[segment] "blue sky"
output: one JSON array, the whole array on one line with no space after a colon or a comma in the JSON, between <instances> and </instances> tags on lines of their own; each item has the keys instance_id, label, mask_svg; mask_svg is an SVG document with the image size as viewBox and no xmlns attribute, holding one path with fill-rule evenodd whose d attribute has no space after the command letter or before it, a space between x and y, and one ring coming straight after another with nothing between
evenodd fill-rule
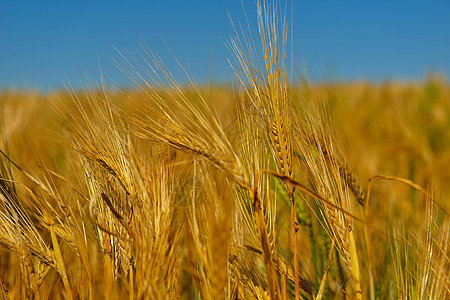
<instances>
[{"instance_id":1,"label":"blue sky","mask_svg":"<svg viewBox=\"0 0 450 300\"><path fill-rule=\"evenodd\" d=\"M256 23L255 0L204 1L10 1L0 0L0 87L35 88L45 91L60 89L67 77L76 88L80 86L80 78L86 73L91 79L99 78L99 60L106 84L130 85L127 79L114 65L113 59L117 54L112 45L121 50L128 49L133 51L136 40L145 40L151 49L163 58L176 76L183 80L183 74L174 63L164 41L176 57L189 67L194 78L200 83L208 82L211 72L211 61L214 60L214 81L219 82L231 82L234 78L226 60L231 57L225 43L232 31L227 12L236 21L245 22L242 4L248 13L250 22ZM429 72L450 74L450 1L375 1L287 0L288 7L293 9L293 46L294 68L301 73L307 71L314 80L344 80L368 79L376 81L392 79L409 80L420 80Z\"/></svg>"}]
</instances>

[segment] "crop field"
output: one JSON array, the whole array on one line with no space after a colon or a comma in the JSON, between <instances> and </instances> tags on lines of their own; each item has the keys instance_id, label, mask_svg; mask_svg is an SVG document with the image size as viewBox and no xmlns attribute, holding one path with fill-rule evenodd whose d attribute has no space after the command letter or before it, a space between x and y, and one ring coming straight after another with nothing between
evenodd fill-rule
<instances>
[{"instance_id":1,"label":"crop field","mask_svg":"<svg viewBox=\"0 0 450 300\"><path fill-rule=\"evenodd\" d=\"M142 44L140 54L120 54L119 67L135 84L137 88L110 88L100 78L99 83L87 82L83 90L72 89L44 94L28 90L5 90L0 92L0 292L2 299L400 299L450 299L450 86L444 76L430 75L421 82L366 82L310 83L291 74L286 44L289 36L282 18L268 6L261 6L258 1L259 31L251 35L237 26L235 36L228 41L236 80L235 85L197 85L191 81L179 83L156 54Z\"/></svg>"}]
</instances>

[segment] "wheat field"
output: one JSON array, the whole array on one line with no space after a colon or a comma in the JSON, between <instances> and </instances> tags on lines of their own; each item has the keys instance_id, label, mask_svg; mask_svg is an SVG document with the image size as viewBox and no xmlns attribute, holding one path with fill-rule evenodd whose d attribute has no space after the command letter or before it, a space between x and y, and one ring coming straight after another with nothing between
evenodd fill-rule
<instances>
[{"instance_id":1,"label":"wheat field","mask_svg":"<svg viewBox=\"0 0 450 300\"><path fill-rule=\"evenodd\" d=\"M236 82L233 86L197 86L194 81L179 82L145 43L140 43L138 54L118 53L117 65L137 86L133 89L110 88L103 81L87 82L83 90L71 89L46 94L30 91L5 90L0 93L0 278L2 299L389 299L450 299L450 117L450 86L443 76L430 75L422 82L387 82L311 83L293 74L289 65L288 26L276 6L257 2L259 32L250 34L236 22L228 43Z\"/></svg>"}]
</instances>

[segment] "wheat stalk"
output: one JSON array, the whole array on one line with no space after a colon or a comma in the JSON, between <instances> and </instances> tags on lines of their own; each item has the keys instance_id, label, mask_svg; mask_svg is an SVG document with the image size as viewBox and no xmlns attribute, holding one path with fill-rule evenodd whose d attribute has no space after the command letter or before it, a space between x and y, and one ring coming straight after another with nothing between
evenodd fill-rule
<instances>
[{"instance_id":1,"label":"wheat stalk","mask_svg":"<svg viewBox=\"0 0 450 300\"><path fill-rule=\"evenodd\" d=\"M233 68L256 109L260 114L264 121L272 152L278 171L286 176L294 177L292 163L292 149L289 118L290 108L288 100L288 81L286 61L287 34L285 20L280 24L279 16L277 11L276 5L258 1L257 6L260 47L262 60L257 52L252 41L243 33L242 42L236 30L236 37L231 38L229 47L234 54L239 68ZM298 246L296 240L297 225L294 198L294 188L283 182L284 187L288 195L291 204L292 232L292 241L294 249L295 287L295 299L299 299L299 291Z\"/></svg>"}]
</instances>

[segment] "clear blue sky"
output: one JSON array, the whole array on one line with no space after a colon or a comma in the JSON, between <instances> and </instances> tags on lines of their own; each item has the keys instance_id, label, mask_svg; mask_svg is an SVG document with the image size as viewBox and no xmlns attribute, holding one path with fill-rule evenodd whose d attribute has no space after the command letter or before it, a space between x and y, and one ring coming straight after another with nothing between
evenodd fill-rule
<instances>
[{"instance_id":1,"label":"clear blue sky","mask_svg":"<svg viewBox=\"0 0 450 300\"><path fill-rule=\"evenodd\" d=\"M76 1L10 1L0 0L0 87L35 88L45 91L61 88L66 75L74 86L80 86L78 77L86 73L92 80L99 76L99 59L106 83L129 84L126 77L115 68L112 58L117 56L112 44L120 50L134 48L135 41L143 38L153 50L169 61L168 65L172 68L171 57L162 40L166 42L175 55L183 62L188 64L195 79L201 83L209 80L211 56L214 56L214 78L216 82L231 82L232 73L226 60L231 56L224 42L232 32L227 13L235 20L244 21L241 0L219 1ZM293 33L294 67L301 73L307 68L315 79L350 80L363 78L378 81L388 79L421 79L428 71L450 74L450 1L386 1L288 0L289 7L293 6ZM242 0L251 21L256 23L255 0ZM182 73L174 67L174 74L182 80Z\"/></svg>"}]
</instances>

